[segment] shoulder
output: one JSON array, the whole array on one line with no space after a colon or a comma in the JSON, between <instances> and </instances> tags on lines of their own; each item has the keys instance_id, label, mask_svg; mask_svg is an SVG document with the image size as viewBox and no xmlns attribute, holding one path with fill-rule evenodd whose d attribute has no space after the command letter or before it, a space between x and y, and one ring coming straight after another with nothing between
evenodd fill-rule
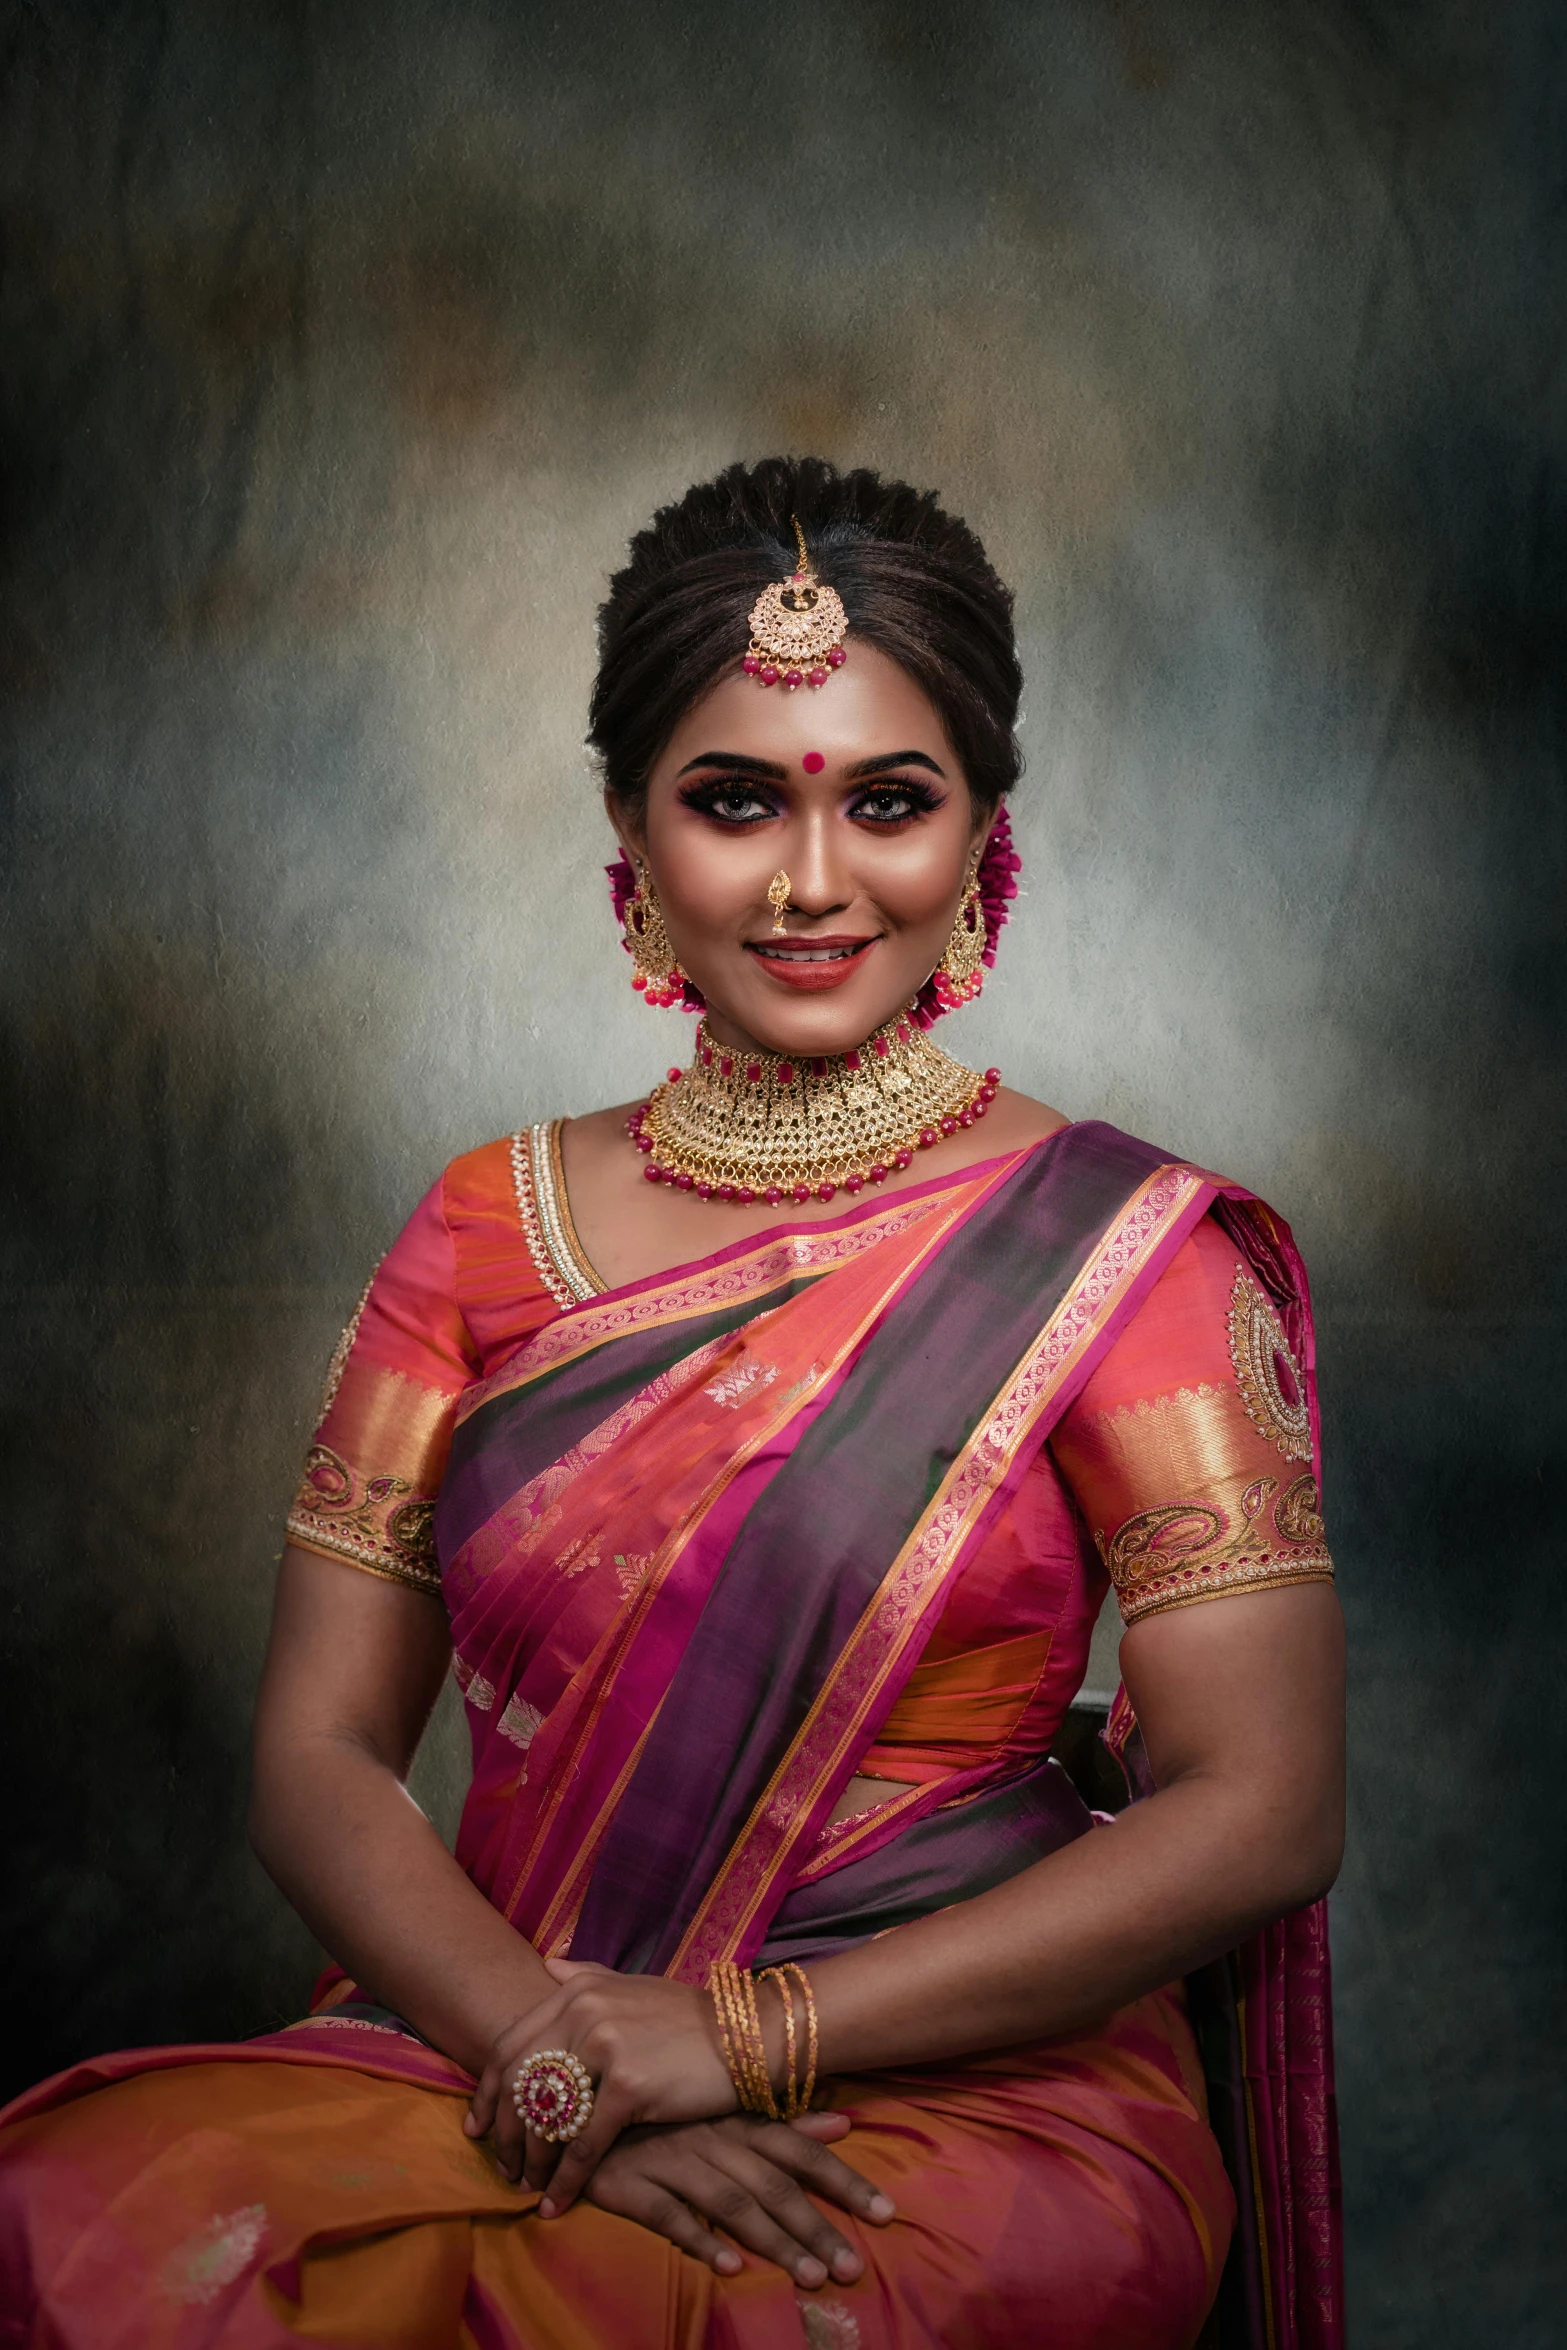
<instances>
[{"instance_id":1,"label":"shoulder","mask_svg":"<svg viewBox=\"0 0 1567 2350\"><path fill-rule=\"evenodd\" d=\"M533 1122L465 1151L450 1160L415 1211L392 1255L405 1255L414 1246L429 1285L442 1287L459 1311L480 1365L485 1368L562 1305L537 1213L541 1195L548 1196L550 1152L556 1122Z\"/></svg>"},{"instance_id":2,"label":"shoulder","mask_svg":"<svg viewBox=\"0 0 1567 2350\"><path fill-rule=\"evenodd\" d=\"M989 1155L1028 1147L1069 1127L1071 1122L1064 1113L1043 1102L1009 1087L1000 1086L989 1109L984 1132L984 1151Z\"/></svg>"},{"instance_id":3,"label":"shoulder","mask_svg":"<svg viewBox=\"0 0 1567 2350\"><path fill-rule=\"evenodd\" d=\"M448 1162L433 1188L445 1217L463 1224L488 1222L503 1224L516 1221L518 1147L530 1129L525 1127L465 1151Z\"/></svg>"}]
</instances>

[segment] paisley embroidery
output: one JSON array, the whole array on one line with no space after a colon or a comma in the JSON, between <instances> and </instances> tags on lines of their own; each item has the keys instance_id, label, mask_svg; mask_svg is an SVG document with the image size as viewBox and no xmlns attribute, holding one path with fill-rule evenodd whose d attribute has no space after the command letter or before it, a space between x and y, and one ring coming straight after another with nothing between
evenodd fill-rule
<instances>
[{"instance_id":1,"label":"paisley embroidery","mask_svg":"<svg viewBox=\"0 0 1567 2350\"><path fill-rule=\"evenodd\" d=\"M408 1478L387 1474L364 1478L337 1452L318 1442L307 1454L303 1478L289 1516L287 1531L311 1547L339 1555L388 1578L438 1593L441 1581L434 1551L434 1500L416 1492Z\"/></svg>"},{"instance_id":2,"label":"paisley embroidery","mask_svg":"<svg viewBox=\"0 0 1567 2350\"><path fill-rule=\"evenodd\" d=\"M1248 1524L1254 1520L1278 1487L1278 1480L1270 1475L1257 1479L1245 1489L1241 1502L1243 1515Z\"/></svg>"},{"instance_id":3,"label":"paisley embroidery","mask_svg":"<svg viewBox=\"0 0 1567 2350\"><path fill-rule=\"evenodd\" d=\"M1118 1591L1124 1591L1152 1574L1161 1574L1172 1565L1216 1544L1228 1529L1227 1513L1215 1506L1194 1501L1179 1501L1138 1512L1122 1525L1104 1553L1107 1567Z\"/></svg>"},{"instance_id":4,"label":"paisley embroidery","mask_svg":"<svg viewBox=\"0 0 1567 2350\"><path fill-rule=\"evenodd\" d=\"M1253 1525L1277 1480L1257 1479L1243 1498L1245 1522L1233 1532L1227 1511L1217 1503L1184 1499L1146 1509L1130 1517L1110 1539L1101 1531L1094 1537L1115 1586L1126 1625L1163 1608L1221 1594L1332 1577L1332 1561L1325 1547L1314 1478L1299 1477L1280 1498L1273 1512L1275 1528L1288 1549L1271 1540L1267 1529Z\"/></svg>"},{"instance_id":5,"label":"paisley embroidery","mask_svg":"<svg viewBox=\"0 0 1567 2350\"><path fill-rule=\"evenodd\" d=\"M1293 1481L1275 1503L1273 1512L1274 1524L1284 1540L1291 1543L1320 1544L1324 1538L1325 1528L1320 1506L1319 1490L1314 1476L1308 1473Z\"/></svg>"},{"instance_id":6,"label":"paisley embroidery","mask_svg":"<svg viewBox=\"0 0 1567 2350\"><path fill-rule=\"evenodd\" d=\"M1304 1378L1292 1355L1278 1319L1255 1279L1238 1263L1228 1318L1229 1350L1239 1390L1252 1423L1287 1459L1311 1461L1312 1445Z\"/></svg>"}]
</instances>

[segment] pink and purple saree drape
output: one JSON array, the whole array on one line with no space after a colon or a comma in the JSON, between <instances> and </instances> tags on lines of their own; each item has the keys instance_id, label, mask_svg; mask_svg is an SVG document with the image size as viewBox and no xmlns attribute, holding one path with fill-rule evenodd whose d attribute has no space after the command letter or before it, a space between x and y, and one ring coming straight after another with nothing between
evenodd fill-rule
<instances>
[{"instance_id":1,"label":"pink and purple saree drape","mask_svg":"<svg viewBox=\"0 0 1567 2350\"><path fill-rule=\"evenodd\" d=\"M509 1281L500 1224L511 1204L476 1154L449 1174L425 1253L452 1262L437 1306L393 1252L357 1343L323 1428L294 1525L297 1540L414 1583L438 1570L475 1749L457 1856L487 1897L538 1949L704 1982L713 1960L819 1956L985 1890L1095 1827L1048 1745L1077 1684L1108 1571L1128 1613L1329 1573L1317 1508L1309 1311L1288 1233L1247 1195L1105 1127L1084 1125L960 1176L736 1245L672 1275L531 1313L521 1333L482 1326ZM847 2157L894 2195L900 2220L862 2237L866 2277L812 2298L760 2261L722 2281L631 2224L586 2207L545 2225L460 2136L462 2072L338 1977L304 2023L239 2047L134 2052L81 2067L19 2100L0 2129L0 2240L12 2341L44 2344L461 2341L492 2350L742 2344L896 2350L1050 2339L1066 2350L1220 2341L1233 2350L1336 2350L1338 2313L1324 1937L1308 1912L1193 1986L1194 2019L1215 2086L1212 2116L1183 1992L1153 1994L1091 2033L963 2064L832 2084L856 2126ZM866 1767L904 1790L877 1812L829 1826L839 1796ZM400 1345L447 1314L445 1387ZM1112 1734L1137 1760L1124 1703Z\"/></svg>"}]
</instances>

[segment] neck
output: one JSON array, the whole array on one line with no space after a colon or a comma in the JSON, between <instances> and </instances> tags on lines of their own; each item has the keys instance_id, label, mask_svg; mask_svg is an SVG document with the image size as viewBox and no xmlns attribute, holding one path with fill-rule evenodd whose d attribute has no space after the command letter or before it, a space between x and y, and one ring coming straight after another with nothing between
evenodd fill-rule
<instances>
[{"instance_id":1,"label":"neck","mask_svg":"<svg viewBox=\"0 0 1567 2350\"><path fill-rule=\"evenodd\" d=\"M916 1150L930 1149L987 1113L1000 1072L975 1073L939 1050L904 1012L842 1055L790 1057L751 1043L732 1043L703 1019L691 1067L660 1086L628 1122L632 1139L645 1158L649 1180L736 1204L831 1199L840 1188L851 1195L912 1164Z\"/></svg>"}]
</instances>

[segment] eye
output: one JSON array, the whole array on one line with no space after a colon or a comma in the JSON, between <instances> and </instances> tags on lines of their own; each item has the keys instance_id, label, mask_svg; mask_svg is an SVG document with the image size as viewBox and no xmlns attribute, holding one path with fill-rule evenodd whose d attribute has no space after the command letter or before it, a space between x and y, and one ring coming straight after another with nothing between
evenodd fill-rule
<instances>
[{"instance_id":1,"label":"eye","mask_svg":"<svg viewBox=\"0 0 1567 2350\"><path fill-rule=\"evenodd\" d=\"M899 782L874 785L857 797L850 811L854 819L889 828L902 825L931 812L942 804L942 796L921 782Z\"/></svg>"},{"instance_id":2,"label":"eye","mask_svg":"<svg viewBox=\"0 0 1567 2350\"><path fill-rule=\"evenodd\" d=\"M753 824L777 814L776 807L749 782L732 779L698 783L684 790L681 795L685 804L723 824L738 827Z\"/></svg>"}]
</instances>

